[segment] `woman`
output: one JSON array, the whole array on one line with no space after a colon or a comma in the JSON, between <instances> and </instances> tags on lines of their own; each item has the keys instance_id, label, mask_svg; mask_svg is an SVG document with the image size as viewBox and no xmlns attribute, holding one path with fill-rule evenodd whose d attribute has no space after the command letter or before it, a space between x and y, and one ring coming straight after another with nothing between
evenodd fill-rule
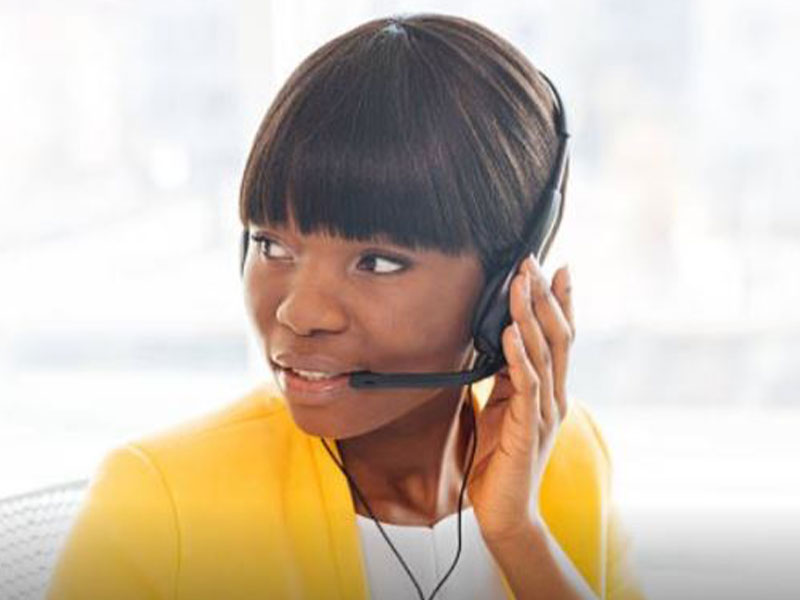
<instances>
[{"instance_id":1,"label":"woman","mask_svg":"<svg viewBox=\"0 0 800 600\"><path fill-rule=\"evenodd\" d=\"M641 598L626 561L624 538L610 504L610 461L602 436L585 407L566 398L568 350L575 334L568 270L560 268L550 285L534 255L513 272L509 303L511 318L500 339L506 366L473 387L360 388L349 385L353 372L417 373L460 372L477 359L470 324L483 290L523 242L523 224L539 207L558 158L557 108L543 78L518 50L483 26L457 17L421 15L370 21L323 45L297 68L276 97L257 133L243 178L239 212L245 229L242 271L247 310L278 387L266 385L216 413L113 450L98 470L52 579L48 598L431 598Z\"/></svg>"}]
</instances>

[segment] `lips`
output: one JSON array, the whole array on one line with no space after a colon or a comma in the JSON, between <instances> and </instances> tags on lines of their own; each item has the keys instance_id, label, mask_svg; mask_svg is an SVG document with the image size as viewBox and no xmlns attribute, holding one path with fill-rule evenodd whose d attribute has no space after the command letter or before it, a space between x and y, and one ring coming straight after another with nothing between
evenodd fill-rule
<instances>
[{"instance_id":1,"label":"lips","mask_svg":"<svg viewBox=\"0 0 800 600\"><path fill-rule=\"evenodd\" d=\"M329 355L315 354L300 354L288 352L281 352L270 358L274 365L284 369L293 369L303 371L312 371L335 374L351 373L355 371L364 370L364 368L343 362Z\"/></svg>"},{"instance_id":2,"label":"lips","mask_svg":"<svg viewBox=\"0 0 800 600\"><path fill-rule=\"evenodd\" d=\"M344 373L333 377L317 380L306 379L297 374L290 368L284 368L276 365L276 372L278 384L283 393L302 404L320 405L328 403L340 397L349 388L349 373Z\"/></svg>"},{"instance_id":3,"label":"lips","mask_svg":"<svg viewBox=\"0 0 800 600\"><path fill-rule=\"evenodd\" d=\"M315 354L308 354L302 355L294 353L282 352L277 354L270 359L280 388L286 395L301 404L316 405L326 404L340 397L349 389L349 373L365 369L344 362L327 355ZM317 380L307 379L294 372L295 369L305 371L313 371L327 373L335 373L335 376Z\"/></svg>"}]
</instances>

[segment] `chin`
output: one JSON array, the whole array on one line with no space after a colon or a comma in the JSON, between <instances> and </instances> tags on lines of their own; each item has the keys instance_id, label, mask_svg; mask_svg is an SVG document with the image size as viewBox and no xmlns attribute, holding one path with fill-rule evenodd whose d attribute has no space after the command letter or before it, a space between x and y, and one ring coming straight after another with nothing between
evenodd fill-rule
<instances>
[{"instance_id":1,"label":"chin","mask_svg":"<svg viewBox=\"0 0 800 600\"><path fill-rule=\"evenodd\" d=\"M311 407L294 404L291 401L287 402L292 418L297 426L306 433L313 436L340 439L353 436L353 434L350 428L337 418L336 411L326 407Z\"/></svg>"}]
</instances>

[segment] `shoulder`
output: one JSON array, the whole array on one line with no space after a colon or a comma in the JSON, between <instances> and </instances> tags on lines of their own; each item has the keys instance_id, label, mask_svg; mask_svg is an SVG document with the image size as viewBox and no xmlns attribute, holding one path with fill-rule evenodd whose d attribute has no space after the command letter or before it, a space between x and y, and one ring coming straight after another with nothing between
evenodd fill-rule
<instances>
[{"instance_id":1,"label":"shoulder","mask_svg":"<svg viewBox=\"0 0 800 600\"><path fill-rule=\"evenodd\" d=\"M584 420L592 431L594 440L603 454L609 465L611 465L612 459L610 450L601 428L590 409L579 401L576 405L576 409L581 418Z\"/></svg>"},{"instance_id":2,"label":"shoulder","mask_svg":"<svg viewBox=\"0 0 800 600\"><path fill-rule=\"evenodd\" d=\"M559 495L573 490L576 494L588 494L591 490L591 496L600 498L605 497L610 493L612 465L610 451L599 424L585 403L577 399L571 399L566 417L562 422L549 458L542 485L551 493Z\"/></svg>"},{"instance_id":3,"label":"shoulder","mask_svg":"<svg viewBox=\"0 0 800 600\"><path fill-rule=\"evenodd\" d=\"M566 436L573 439L577 437L587 445L587 449L595 453L608 464L611 465L611 454L601 428L589 407L580 400L574 398L570 404L567 416L562 424L562 428L567 430Z\"/></svg>"},{"instance_id":4,"label":"shoulder","mask_svg":"<svg viewBox=\"0 0 800 600\"><path fill-rule=\"evenodd\" d=\"M121 444L107 452L94 472L48 586L48 598L78 598L90 596L94 598L165 598L174 596L180 569L182 535L196 523L204 523L212 507L220 506L224 513L228 507L222 503L247 497L247 492L264 469L254 457L265 453L260 451L287 430L285 403L270 388L258 386L215 411Z\"/></svg>"},{"instance_id":5,"label":"shoulder","mask_svg":"<svg viewBox=\"0 0 800 600\"><path fill-rule=\"evenodd\" d=\"M95 474L94 480L114 481L117 490L123 482L150 481L152 488L169 488L178 485L201 485L205 482L210 485L214 480L235 468L242 470L255 463L254 456L267 456L286 446L292 435L293 423L286 404L274 388L266 384L251 389L234 400L212 411L129 440L107 452Z\"/></svg>"}]
</instances>

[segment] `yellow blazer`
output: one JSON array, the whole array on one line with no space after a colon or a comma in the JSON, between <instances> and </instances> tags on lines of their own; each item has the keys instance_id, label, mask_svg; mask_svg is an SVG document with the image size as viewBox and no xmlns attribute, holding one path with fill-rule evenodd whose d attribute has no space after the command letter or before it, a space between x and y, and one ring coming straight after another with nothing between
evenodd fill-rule
<instances>
[{"instance_id":1,"label":"yellow blazer","mask_svg":"<svg viewBox=\"0 0 800 600\"><path fill-rule=\"evenodd\" d=\"M111 450L94 475L51 577L46 600L151 600L320 599L360 600L370 598L355 511L347 482L318 439L295 425L287 406L276 390L263 386L213 413ZM583 405L573 400L562 423L540 486L540 509L551 533L600 599L630 600L644 597L626 560L627 540L610 501L611 470L608 449L592 417ZM508 598L514 598L504 576L500 573ZM472 398L474 405L483 406L477 392ZM333 439L327 439L329 447L337 453Z\"/></svg>"}]
</instances>

